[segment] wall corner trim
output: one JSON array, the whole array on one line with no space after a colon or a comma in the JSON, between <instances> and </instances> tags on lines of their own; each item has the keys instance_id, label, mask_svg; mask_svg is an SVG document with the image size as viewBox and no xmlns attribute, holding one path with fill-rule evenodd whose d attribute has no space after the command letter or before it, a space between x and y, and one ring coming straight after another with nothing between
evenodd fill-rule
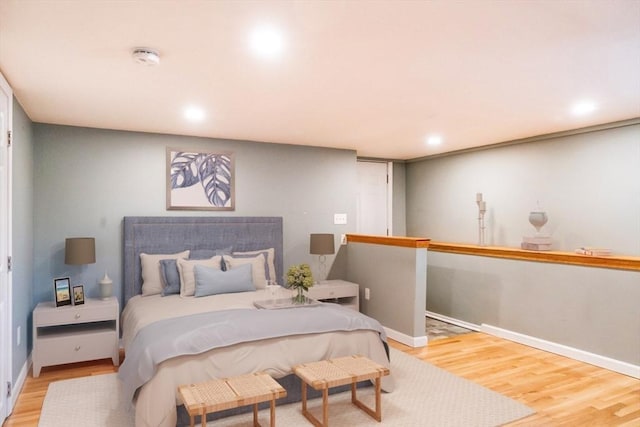
<instances>
[{"instance_id":1,"label":"wall corner trim","mask_svg":"<svg viewBox=\"0 0 640 427\"><path fill-rule=\"evenodd\" d=\"M406 345L414 348L419 347L423 347L427 345L428 341L427 336L423 336L413 337L394 330L390 328L384 327L387 337Z\"/></svg>"}]
</instances>

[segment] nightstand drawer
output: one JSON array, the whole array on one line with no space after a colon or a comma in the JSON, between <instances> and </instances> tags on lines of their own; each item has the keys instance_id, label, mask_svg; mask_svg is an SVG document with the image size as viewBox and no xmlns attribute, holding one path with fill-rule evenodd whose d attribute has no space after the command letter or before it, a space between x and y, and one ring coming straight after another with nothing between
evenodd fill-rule
<instances>
[{"instance_id":1,"label":"nightstand drawer","mask_svg":"<svg viewBox=\"0 0 640 427\"><path fill-rule=\"evenodd\" d=\"M354 283L341 280L329 280L311 287L308 291L307 296L318 301L336 303L355 310L359 311L359 285Z\"/></svg>"},{"instance_id":2,"label":"nightstand drawer","mask_svg":"<svg viewBox=\"0 0 640 427\"><path fill-rule=\"evenodd\" d=\"M112 319L118 316L117 310L117 306L97 303L89 308L84 306L64 307L60 307L54 310L50 310L45 313L40 313L36 312L34 315L34 323L37 327L42 326L91 322Z\"/></svg>"},{"instance_id":3,"label":"nightstand drawer","mask_svg":"<svg viewBox=\"0 0 640 427\"><path fill-rule=\"evenodd\" d=\"M116 333L114 330L105 330L96 332L71 334L67 336L47 337L40 338L37 343L37 352L46 356L46 361L45 366L99 359L112 357L114 352L114 347L117 342Z\"/></svg>"},{"instance_id":4,"label":"nightstand drawer","mask_svg":"<svg viewBox=\"0 0 640 427\"><path fill-rule=\"evenodd\" d=\"M357 293L356 287L346 286L340 286L324 285L320 284L312 288L309 292L311 298L320 299L341 298L354 296L354 289Z\"/></svg>"}]
</instances>

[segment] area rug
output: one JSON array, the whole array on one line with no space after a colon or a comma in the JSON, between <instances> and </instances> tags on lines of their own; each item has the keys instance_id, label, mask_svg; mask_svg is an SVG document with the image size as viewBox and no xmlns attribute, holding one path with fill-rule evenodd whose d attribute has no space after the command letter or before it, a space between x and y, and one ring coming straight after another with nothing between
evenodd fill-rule
<instances>
[{"instance_id":1,"label":"area rug","mask_svg":"<svg viewBox=\"0 0 640 427\"><path fill-rule=\"evenodd\" d=\"M395 392L382 394L382 424L378 423L351 404L349 392L331 395L329 399L329 423L334 426L347 426L351 427L380 425L399 427L448 427L498 426L535 413L529 407L474 383L454 375L421 360L392 349L391 358L391 368L396 384ZM61 381L51 383L46 394L39 423L39 427L134 427L134 413L123 399L116 373ZM301 415L300 403L276 407L276 424L281 427L297 427L311 424ZM248 413L208 423L210 427L252 426L252 414ZM373 388L369 387L358 391L358 397L367 404L373 406ZM309 402L310 411L321 419L321 399L315 399ZM268 423L269 411L263 410L259 414L260 421L263 426Z\"/></svg>"}]
</instances>

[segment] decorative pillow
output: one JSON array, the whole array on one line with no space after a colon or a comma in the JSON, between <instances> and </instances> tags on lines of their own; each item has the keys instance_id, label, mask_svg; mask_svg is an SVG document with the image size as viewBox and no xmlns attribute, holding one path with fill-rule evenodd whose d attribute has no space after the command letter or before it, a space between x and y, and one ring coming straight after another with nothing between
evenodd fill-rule
<instances>
[{"instance_id":1,"label":"decorative pillow","mask_svg":"<svg viewBox=\"0 0 640 427\"><path fill-rule=\"evenodd\" d=\"M277 281L278 279L276 275L275 262L275 252L274 248L268 248L255 251L245 252L233 252L232 256L236 258L245 257L251 257L255 256L259 254L263 254L265 258L265 270L266 280L270 280Z\"/></svg>"},{"instance_id":2,"label":"decorative pillow","mask_svg":"<svg viewBox=\"0 0 640 427\"><path fill-rule=\"evenodd\" d=\"M161 278L163 282L162 296L165 296L173 294L180 294L180 278L178 269L177 264L177 260L173 259L165 259L159 261L160 265Z\"/></svg>"},{"instance_id":3,"label":"decorative pillow","mask_svg":"<svg viewBox=\"0 0 640 427\"><path fill-rule=\"evenodd\" d=\"M264 289L266 286L265 259L264 255L258 254L257 256L251 257L234 257L224 256L223 259L224 259L223 263L226 264L227 270L231 270L245 264L250 264L252 273L252 281L256 289Z\"/></svg>"},{"instance_id":4,"label":"decorative pillow","mask_svg":"<svg viewBox=\"0 0 640 427\"><path fill-rule=\"evenodd\" d=\"M256 291L252 281L252 269L250 264L244 264L230 270L224 271L200 265L194 266L195 284L195 297L199 297L218 294Z\"/></svg>"},{"instance_id":5,"label":"decorative pillow","mask_svg":"<svg viewBox=\"0 0 640 427\"><path fill-rule=\"evenodd\" d=\"M197 265L202 265L214 268L221 269L221 256L215 256L211 258L203 260L194 260L178 259L177 262L180 279L180 296L182 297L193 296L195 292L195 284L194 267Z\"/></svg>"},{"instance_id":6,"label":"decorative pillow","mask_svg":"<svg viewBox=\"0 0 640 427\"><path fill-rule=\"evenodd\" d=\"M142 288L142 295L144 296L158 294L162 293L163 287L160 270L160 260L167 259L189 258L190 250L185 251L173 254L151 254L141 253L140 256L142 277L143 281Z\"/></svg>"}]
</instances>

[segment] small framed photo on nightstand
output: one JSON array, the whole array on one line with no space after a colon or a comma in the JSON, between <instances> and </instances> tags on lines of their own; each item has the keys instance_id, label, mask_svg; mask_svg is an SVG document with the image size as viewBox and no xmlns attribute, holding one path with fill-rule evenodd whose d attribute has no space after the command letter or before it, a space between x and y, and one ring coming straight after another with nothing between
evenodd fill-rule
<instances>
[{"instance_id":1,"label":"small framed photo on nightstand","mask_svg":"<svg viewBox=\"0 0 640 427\"><path fill-rule=\"evenodd\" d=\"M77 285L73 287L73 305L79 305L84 304L85 300L84 295L84 290L83 285Z\"/></svg>"},{"instance_id":2,"label":"small framed photo on nightstand","mask_svg":"<svg viewBox=\"0 0 640 427\"><path fill-rule=\"evenodd\" d=\"M58 278L54 279L54 291L55 295L56 307L67 305L71 305L71 293L70 280L67 276L66 278Z\"/></svg>"}]
</instances>

